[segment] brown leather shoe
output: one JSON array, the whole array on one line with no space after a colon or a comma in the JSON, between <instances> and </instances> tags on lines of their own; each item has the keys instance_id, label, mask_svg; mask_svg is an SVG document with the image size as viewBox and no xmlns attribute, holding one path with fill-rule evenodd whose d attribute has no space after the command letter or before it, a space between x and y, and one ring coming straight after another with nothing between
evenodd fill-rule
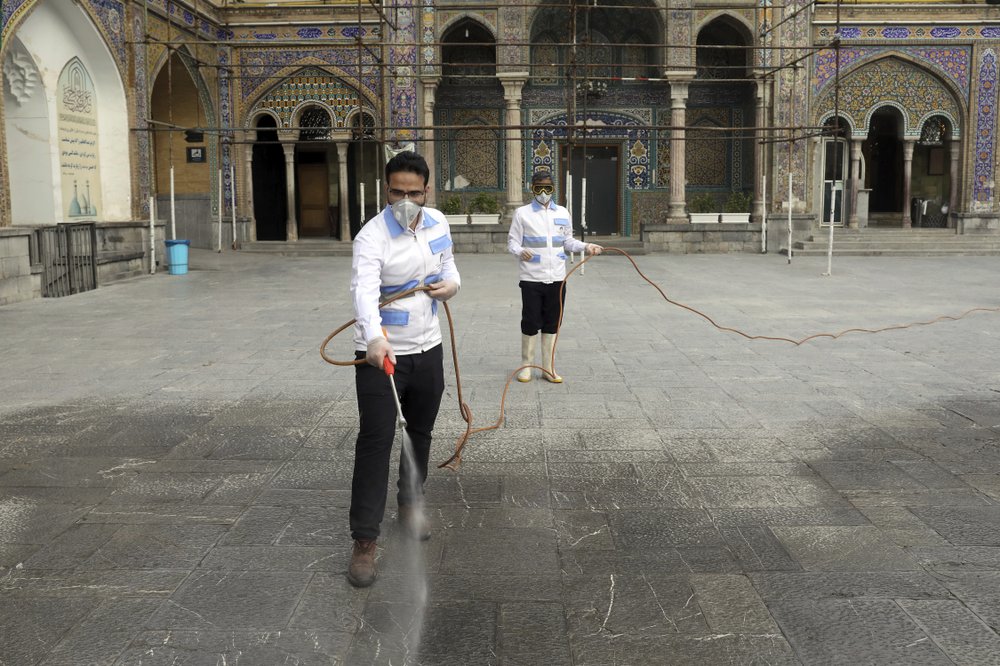
<instances>
[{"instance_id":1,"label":"brown leather shoe","mask_svg":"<svg viewBox=\"0 0 1000 666\"><path fill-rule=\"evenodd\" d=\"M376 548L376 540L354 540L352 556L347 575L349 582L356 587L368 587L376 580L376 568L375 564Z\"/></svg>"},{"instance_id":2,"label":"brown leather shoe","mask_svg":"<svg viewBox=\"0 0 1000 666\"><path fill-rule=\"evenodd\" d=\"M398 516L399 521L408 535L412 538L422 541L428 540L431 536L431 531L427 520L421 508L410 505L399 505Z\"/></svg>"}]
</instances>

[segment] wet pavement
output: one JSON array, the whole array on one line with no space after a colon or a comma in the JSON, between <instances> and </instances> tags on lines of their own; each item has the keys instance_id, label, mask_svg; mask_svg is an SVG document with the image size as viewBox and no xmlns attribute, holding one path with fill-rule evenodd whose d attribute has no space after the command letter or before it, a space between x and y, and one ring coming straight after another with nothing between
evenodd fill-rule
<instances>
[{"instance_id":1,"label":"wet pavement","mask_svg":"<svg viewBox=\"0 0 1000 666\"><path fill-rule=\"evenodd\" d=\"M620 257L598 257L571 279L557 362L563 385L539 381L511 386L503 428L473 436L458 472L434 468L426 486L432 540L417 545L396 530L394 499L390 499L380 541L380 578L371 589L355 590L344 579L350 548L347 513L357 417L352 371L321 362L318 343L349 317L349 258L287 258L195 251L189 275L141 278L63 299L43 299L0 309L0 664L455 664L542 665L675 664L1000 664L1000 314L994 312L874 335L855 333L796 346L717 331L703 318L667 303ZM827 278L825 258L786 259L775 255L651 256L636 258L641 268L673 297L752 335L800 337L854 327L876 328L1000 305L997 258L839 258ZM496 421L505 380L518 364L520 306L513 259L505 256L458 255L465 288L452 303L464 396L479 427ZM431 458L443 462L463 428L453 373L448 382ZM339 359L352 356L346 334L329 348Z\"/></svg>"}]
</instances>

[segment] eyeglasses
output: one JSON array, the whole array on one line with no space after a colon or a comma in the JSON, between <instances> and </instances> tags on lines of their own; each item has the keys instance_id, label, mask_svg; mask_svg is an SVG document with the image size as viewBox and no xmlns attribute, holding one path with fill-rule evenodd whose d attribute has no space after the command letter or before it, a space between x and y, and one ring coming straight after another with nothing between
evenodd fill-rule
<instances>
[{"instance_id":1,"label":"eyeglasses","mask_svg":"<svg viewBox=\"0 0 1000 666\"><path fill-rule=\"evenodd\" d=\"M533 194L552 194L554 191L554 185L532 185L531 190Z\"/></svg>"},{"instance_id":2,"label":"eyeglasses","mask_svg":"<svg viewBox=\"0 0 1000 666\"><path fill-rule=\"evenodd\" d=\"M407 198L412 199L421 198L426 195L424 190L415 190L407 191L391 188L388 191L389 195L396 198Z\"/></svg>"}]
</instances>

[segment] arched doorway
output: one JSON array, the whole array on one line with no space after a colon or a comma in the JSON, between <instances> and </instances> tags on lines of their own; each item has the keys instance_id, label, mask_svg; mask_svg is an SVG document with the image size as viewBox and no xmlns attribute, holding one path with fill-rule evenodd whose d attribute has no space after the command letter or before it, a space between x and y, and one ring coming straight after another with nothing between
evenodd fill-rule
<instances>
[{"instance_id":1,"label":"arched doorway","mask_svg":"<svg viewBox=\"0 0 1000 666\"><path fill-rule=\"evenodd\" d=\"M844 119L834 116L824 122L821 140L822 199L823 206L820 220L821 226L843 226L850 213L850 199L847 184L850 165L848 137L850 133L850 127Z\"/></svg>"},{"instance_id":2,"label":"arched doorway","mask_svg":"<svg viewBox=\"0 0 1000 666\"><path fill-rule=\"evenodd\" d=\"M715 198L721 210L730 197L752 195L754 152L751 133L736 129L753 125L754 114L754 88L748 77L752 39L747 27L733 17L724 15L708 23L699 31L696 42L696 77L690 87L687 115L688 125L693 129L686 134L685 153L688 197L693 192L707 194Z\"/></svg>"},{"instance_id":3,"label":"arched doorway","mask_svg":"<svg viewBox=\"0 0 1000 666\"><path fill-rule=\"evenodd\" d=\"M862 143L862 154L867 166L864 188L870 189L869 202L869 224L873 226L900 226L903 209L903 119L901 114L894 106L884 106L873 113L869 125L868 138Z\"/></svg>"},{"instance_id":4,"label":"arched doorway","mask_svg":"<svg viewBox=\"0 0 1000 666\"><path fill-rule=\"evenodd\" d=\"M283 149L280 145L276 121L272 116L265 114L259 117L256 124L256 134L253 149L252 167L254 215L256 220L258 240L266 240L277 241L286 240L287 228L287 208L286 169Z\"/></svg>"},{"instance_id":5,"label":"arched doorway","mask_svg":"<svg viewBox=\"0 0 1000 666\"><path fill-rule=\"evenodd\" d=\"M437 187L438 191L495 192L500 196L505 186L501 135L498 131L481 127L503 125L503 88L496 76L496 42L492 32L476 19L465 17L449 27L442 35L442 80L438 89L435 110L435 121L441 125L466 126L470 129L451 129L439 133L443 140L436 143Z\"/></svg>"},{"instance_id":6,"label":"arched doorway","mask_svg":"<svg viewBox=\"0 0 1000 666\"><path fill-rule=\"evenodd\" d=\"M335 148L330 141L332 128L331 115L326 108L316 105L311 105L303 108L298 117L299 135L295 158L298 232L300 237L330 237L336 235L337 218L330 206L332 181L330 165L336 163Z\"/></svg>"},{"instance_id":7,"label":"arched doorway","mask_svg":"<svg viewBox=\"0 0 1000 666\"><path fill-rule=\"evenodd\" d=\"M158 213L161 218L171 219L171 182L173 182L174 216L177 237L189 239L194 247L215 248L218 233L213 234L213 206L217 204L213 196L217 187L217 177L213 178L218 137L198 130L208 124L209 115L202 104L199 88L184 61L184 53L171 51L155 79L151 93L150 115L153 121L153 164ZM190 133L177 128L190 128Z\"/></svg>"},{"instance_id":8,"label":"arched doorway","mask_svg":"<svg viewBox=\"0 0 1000 666\"><path fill-rule=\"evenodd\" d=\"M952 200L952 155L958 153L952 151L952 132L951 122L944 116L936 115L927 119L922 125L920 137L915 146L911 180L911 189L914 202L914 207L911 215L913 226L937 228L949 226L949 213Z\"/></svg>"}]
</instances>

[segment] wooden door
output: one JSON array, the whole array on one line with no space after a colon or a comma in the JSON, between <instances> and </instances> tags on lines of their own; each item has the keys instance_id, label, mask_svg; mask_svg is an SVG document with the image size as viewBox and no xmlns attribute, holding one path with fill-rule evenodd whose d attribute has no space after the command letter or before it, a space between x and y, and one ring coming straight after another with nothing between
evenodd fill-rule
<instances>
[{"instance_id":1,"label":"wooden door","mask_svg":"<svg viewBox=\"0 0 1000 666\"><path fill-rule=\"evenodd\" d=\"M620 230L619 210L620 176L619 159L620 149L619 145L587 145L585 156L583 146L574 147L571 163L567 161L568 146L562 145L561 162L564 175L569 167L573 180L571 211L574 227L579 238L582 227L582 178L587 177L586 209L588 226L586 235L617 235ZM565 201L565 182L561 196Z\"/></svg>"},{"instance_id":2,"label":"wooden door","mask_svg":"<svg viewBox=\"0 0 1000 666\"><path fill-rule=\"evenodd\" d=\"M330 237L332 233L329 210L329 184L327 164L323 163L313 163L297 164L298 197L299 202L298 215L300 237Z\"/></svg>"}]
</instances>

